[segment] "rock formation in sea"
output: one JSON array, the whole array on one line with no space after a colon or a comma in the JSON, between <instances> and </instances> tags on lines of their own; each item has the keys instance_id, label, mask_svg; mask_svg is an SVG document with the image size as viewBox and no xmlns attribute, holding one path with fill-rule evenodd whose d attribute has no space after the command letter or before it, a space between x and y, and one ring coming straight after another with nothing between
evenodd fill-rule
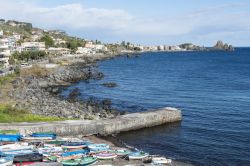
<instances>
[{"instance_id":1,"label":"rock formation in sea","mask_svg":"<svg viewBox=\"0 0 250 166\"><path fill-rule=\"evenodd\" d=\"M217 42L213 48L213 49L218 50L230 51L234 51L234 50L233 46L226 43L225 44L220 40L218 41Z\"/></svg>"},{"instance_id":2,"label":"rock formation in sea","mask_svg":"<svg viewBox=\"0 0 250 166\"><path fill-rule=\"evenodd\" d=\"M186 50L195 51L204 51L207 49L203 46L198 46L191 43L186 43L179 45L179 47Z\"/></svg>"}]
</instances>

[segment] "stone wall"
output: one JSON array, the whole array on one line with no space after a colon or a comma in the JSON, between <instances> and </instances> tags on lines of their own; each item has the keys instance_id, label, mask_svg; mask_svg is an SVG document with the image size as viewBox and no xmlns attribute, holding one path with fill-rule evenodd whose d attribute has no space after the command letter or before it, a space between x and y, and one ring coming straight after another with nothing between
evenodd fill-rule
<instances>
[{"instance_id":1,"label":"stone wall","mask_svg":"<svg viewBox=\"0 0 250 166\"><path fill-rule=\"evenodd\" d=\"M136 113L132 113L124 115L119 116L113 119L88 120L72 120L56 122L51 122L29 123L4 123L0 124L0 129L2 130L4 129L19 130L21 134L29 134L33 132L54 132L61 136L84 135L92 135L94 134L107 135L120 132L140 129L143 128L150 127L172 122L181 121L182 119L182 115L180 110L173 108L166 107L161 109Z\"/></svg>"}]
</instances>

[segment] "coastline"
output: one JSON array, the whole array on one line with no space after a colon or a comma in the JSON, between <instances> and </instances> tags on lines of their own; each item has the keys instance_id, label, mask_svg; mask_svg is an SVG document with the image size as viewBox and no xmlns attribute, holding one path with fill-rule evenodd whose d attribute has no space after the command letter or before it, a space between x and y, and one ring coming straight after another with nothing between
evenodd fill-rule
<instances>
[{"instance_id":1,"label":"coastline","mask_svg":"<svg viewBox=\"0 0 250 166\"><path fill-rule=\"evenodd\" d=\"M74 101L72 102L61 98L57 95L63 87L68 86L72 84L82 80L97 79L102 79L103 75L95 66L96 61L106 60L120 56L128 56L126 57L138 56L137 52L134 54L129 54L103 55L105 54L90 57L85 55L81 56L71 57L65 57L65 60L70 64L68 65L57 66L48 76L37 77L31 76L20 78L19 77L17 82L15 82L16 88L9 94L16 99L19 103L14 106L18 108L23 108L23 107L31 109L32 113L37 114L49 116L59 116L64 118L81 119L91 119L113 118L120 114L119 112L114 110L112 113L112 107L108 107L108 109L104 109L105 105L99 103L95 103L91 105L87 102ZM121 144L117 138L108 136L107 137L101 136L87 136L87 138L96 143L107 143L116 147L129 148L123 144ZM119 158L119 160L115 160L112 164L116 165L119 163L140 165L143 164L142 161L135 161L129 162L126 160L122 162ZM189 164L182 163L174 160L172 165L189 166ZM84 115L82 117L82 110L85 110ZM54 63L58 63L57 59L54 59ZM102 111L94 112L100 109L101 107ZM110 160L108 163L102 163L105 164L110 164ZM29 103L26 106L25 102ZM60 61L62 60L60 57Z\"/></svg>"}]
</instances>

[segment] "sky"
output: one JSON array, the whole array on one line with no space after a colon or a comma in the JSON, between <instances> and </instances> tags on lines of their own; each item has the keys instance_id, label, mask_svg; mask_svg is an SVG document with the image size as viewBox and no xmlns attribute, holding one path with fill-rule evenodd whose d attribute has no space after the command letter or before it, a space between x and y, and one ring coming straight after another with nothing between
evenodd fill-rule
<instances>
[{"instance_id":1,"label":"sky","mask_svg":"<svg viewBox=\"0 0 250 166\"><path fill-rule=\"evenodd\" d=\"M98 39L104 42L115 42L128 41L139 44L150 45L158 45L165 44L172 45L190 42L198 45L213 46L218 39L236 46L250 46L250 0L0 0L0 18L7 19L14 19L20 21L32 22L33 26L48 29L60 29L64 30L71 35L94 40Z\"/></svg>"}]
</instances>

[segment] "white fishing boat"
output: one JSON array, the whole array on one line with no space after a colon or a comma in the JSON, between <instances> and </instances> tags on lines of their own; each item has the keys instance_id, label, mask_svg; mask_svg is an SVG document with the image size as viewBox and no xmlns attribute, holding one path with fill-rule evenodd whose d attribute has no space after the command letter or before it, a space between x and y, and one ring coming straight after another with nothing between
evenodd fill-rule
<instances>
[{"instance_id":1,"label":"white fishing boat","mask_svg":"<svg viewBox=\"0 0 250 166\"><path fill-rule=\"evenodd\" d=\"M63 151L64 150L60 147L46 147L44 148L38 148L38 152L46 156L47 155L49 155L55 153L62 153Z\"/></svg>"},{"instance_id":2,"label":"white fishing boat","mask_svg":"<svg viewBox=\"0 0 250 166\"><path fill-rule=\"evenodd\" d=\"M28 145L16 143L17 144L12 144L4 145L0 146L0 151L3 152L9 151L20 150L25 150L34 149L34 146L32 145Z\"/></svg>"},{"instance_id":3,"label":"white fishing boat","mask_svg":"<svg viewBox=\"0 0 250 166\"><path fill-rule=\"evenodd\" d=\"M149 154L144 152L135 152L133 153L132 153L128 155L129 159L136 160L137 159L141 159L145 158L149 156Z\"/></svg>"},{"instance_id":4,"label":"white fishing boat","mask_svg":"<svg viewBox=\"0 0 250 166\"><path fill-rule=\"evenodd\" d=\"M164 157L153 157L152 160L152 165L159 165L160 164L165 165L163 164L167 165L165 164L171 164L172 160L171 159L167 159Z\"/></svg>"},{"instance_id":5,"label":"white fishing boat","mask_svg":"<svg viewBox=\"0 0 250 166\"><path fill-rule=\"evenodd\" d=\"M112 153L104 152L103 153L99 153L94 156L97 157L99 159L104 160L113 159L117 157L117 155Z\"/></svg>"},{"instance_id":6,"label":"white fishing boat","mask_svg":"<svg viewBox=\"0 0 250 166\"><path fill-rule=\"evenodd\" d=\"M21 150L17 150L11 151L1 152L1 155L4 156L13 156L18 155L29 154L34 153L34 150L27 149L23 149Z\"/></svg>"},{"instance_id":7,"label":"white fishing boat","mask_svg":"<svg viewBox=\"0 0 250 166\"><path fill-rule=\"evenodd\" d=\"M31 137L23 137L23 140L53 140L53 137L33 137L29 136Z\"/></svg>"},{"instance_id":8,"label":"white fishing boat","mask_svg":"<svg viewBox=\"0 0 250 166\"><path fill-rule=\"evenodd\" d=\"M0 166L12 166L13 162L13 158L11 157L1 157L0 160Z\"/></svg>"}]
</instances>

